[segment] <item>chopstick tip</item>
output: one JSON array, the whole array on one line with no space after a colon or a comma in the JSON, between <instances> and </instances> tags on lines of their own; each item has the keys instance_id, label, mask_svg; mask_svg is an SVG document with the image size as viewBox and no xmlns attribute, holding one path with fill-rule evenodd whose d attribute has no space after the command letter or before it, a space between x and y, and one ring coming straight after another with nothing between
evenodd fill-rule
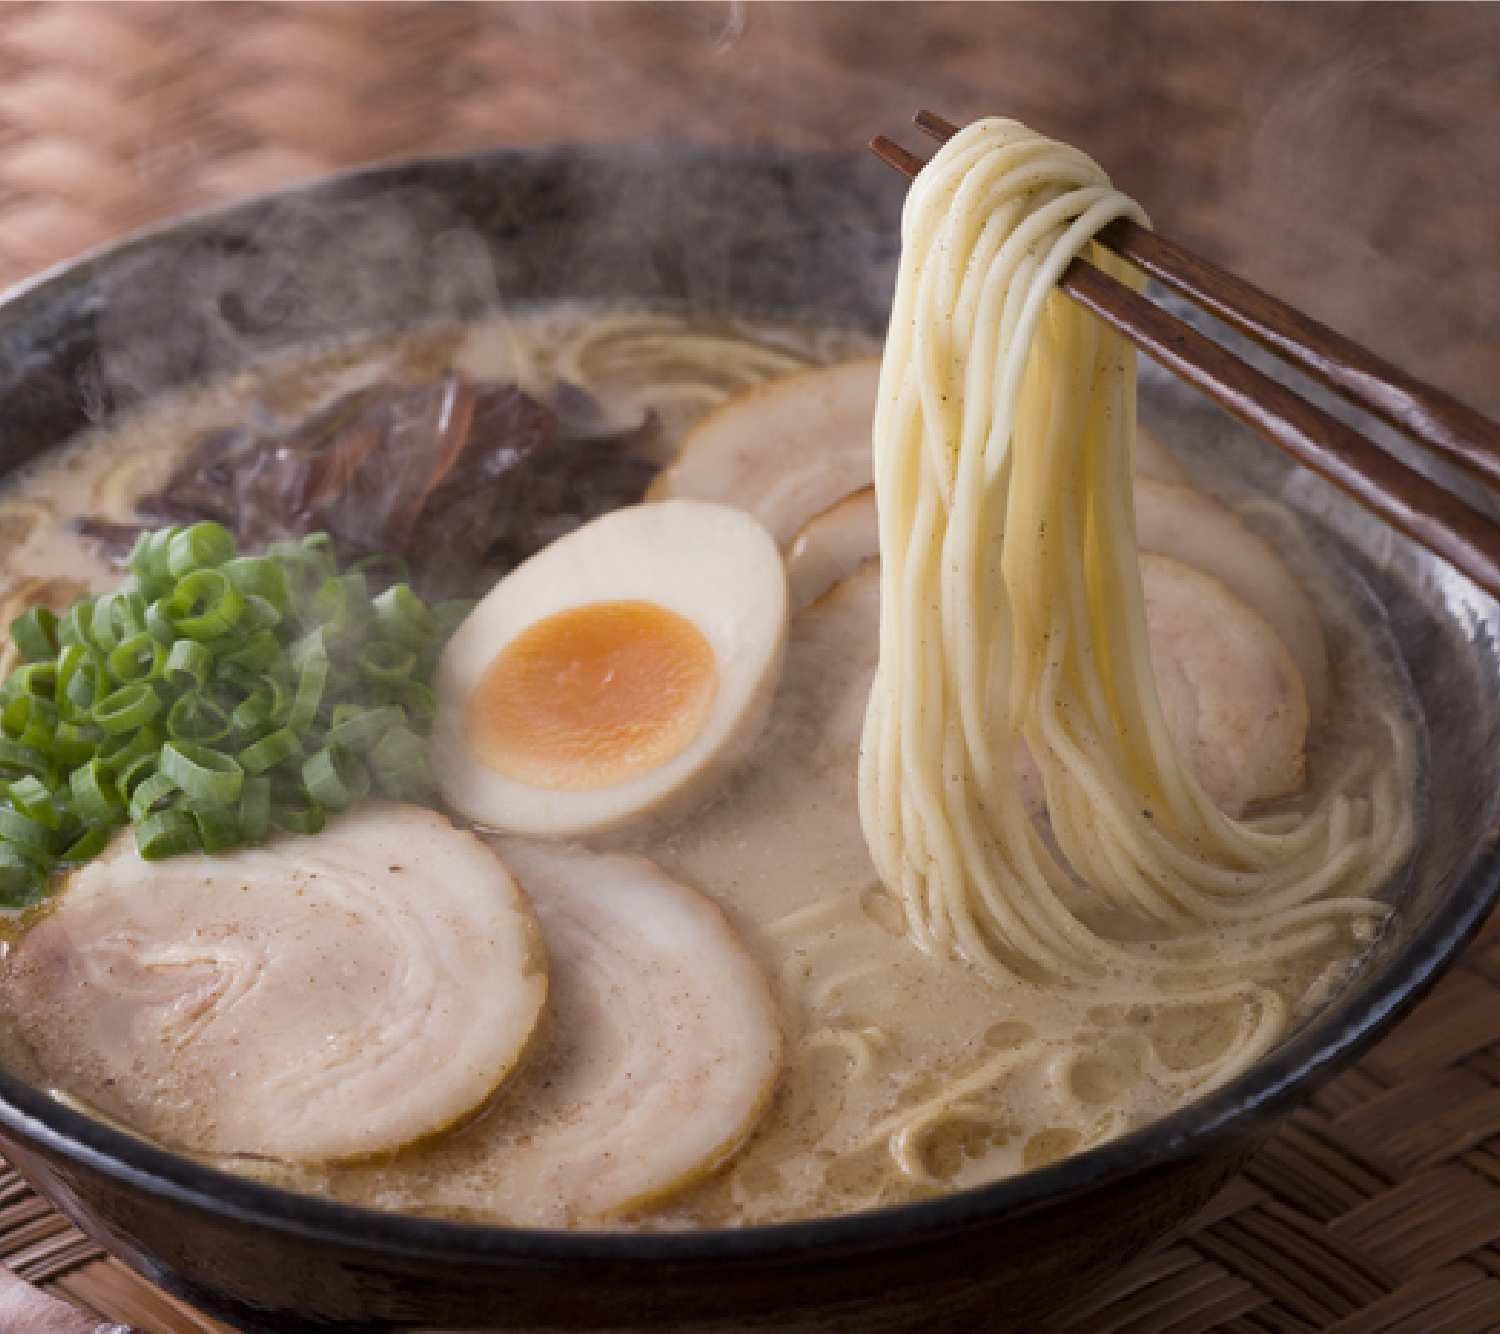
<instances>
[{"instance_id":1,"label":"chopstick tip","mask_svg":"<svg viewBox=\"0 0 1500 1334\"><path fill-rule=\"evenodd\" d=\"M932 138L942 141L946 141L958 133L959 127L933 112L924 109L918 111L913 118L915 124Z\"/></svg>"},{"instance_id":2,"label":"chopstick tip","mask_svg":"<svg viewBox=\"0 0 1500 1334\"><path fill-rule=\"evenodd\" d=\"M869 145L871 151L884 162L910 179L914 179L926 164L925 160L903 148L885 136L878 135L871 138Z\"/></svg>"}]
</instances>

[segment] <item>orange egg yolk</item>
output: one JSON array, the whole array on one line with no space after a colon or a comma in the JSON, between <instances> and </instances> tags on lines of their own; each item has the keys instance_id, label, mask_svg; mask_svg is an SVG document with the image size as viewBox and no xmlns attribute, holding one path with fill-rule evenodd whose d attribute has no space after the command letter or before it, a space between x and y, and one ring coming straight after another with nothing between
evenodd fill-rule
<instances>
[{"instance_id":1,"label":"orange egg yolk","mask_svg":"<svg viewBox=\"0 0 1500 1334\"><path fill-rule=\"evenodd\" d=\"M469 700L465 718L468 743L475 756L491 770L530 786L559 791L583 791L611 787L661 766L688 746L708 720L718 685L717 664L710 644L692 621L646 600L595 603L562 611L533 624L507 644L484 672Z\"/></svg>"}]
</instances>

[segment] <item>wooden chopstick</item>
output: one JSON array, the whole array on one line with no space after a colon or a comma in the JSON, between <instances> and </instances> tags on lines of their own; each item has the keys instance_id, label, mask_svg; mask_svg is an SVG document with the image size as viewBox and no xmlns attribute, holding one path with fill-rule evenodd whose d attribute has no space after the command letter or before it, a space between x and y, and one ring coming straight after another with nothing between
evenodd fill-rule
<instances>
[{"instance_id":1,"label":"wooden chopstick","mask_svg":"<svg viewBox=\"0 0 1500 1334\"><path fill-rule=\"evenodd\" d=\"M1436 387L1419 380L1323 324L1172 241L1126 218L1106 226L1097 239L1145 272L1262 345L1353 404L1368 411L1486 482L1500 485L1500 426ZM913 119L921 130L941 142L951 138L960 128L933 113L921 110Z\"/></svg>"},{"instance_id":2,"label":"wooden chopstick","mask_svg":"<svg viewBox=\"0 0 1500 1334\"><path fill-rule=\"evenodd\" d=\"M1500 527L1453 494L1395 458L1351 428L1086 261L1075 258L1058 283L1063 290L1161 364L1413 540L1444 558L1495 598L1500 598ZM1279 353L1284 343L1296 343L1305 356L1288 358L1315 375L1307 360L1338 366L1344 384L1330 374L1326 382L1451 459L1500 480L1500 442L1500 427L1402 372L1371 375L1367 368L1386 364L1335 334L1338 343L1360 354L1355 360L1335 355L1326 341L1298 342L1297 329L1323 327L1296 313L1296 322L1281 324L1275 309L1253 305L1254 315L1235 310L1247 322L1275 329L1261 341ZM881 159L912 179L926 162L880 135L869 144ZM1180 281L1170 284L1192 300L1203 282L1178 270L1174 256L1189 253L1174 245L1152 251L1152 263L1166 263ZM1281 310L1291 310L1227 274L1228 284L1210 284L1209 308L1237 288L1246 288ZM949 138L957 129L929 112L920 112L916 123L935 137ZM1401 413L1414 404L1412 412L1428 433L1419 433ZM1380 396L1388 411L1373 405L1365 394ZM1111 244L1111 248L1137 263L1135 256ZM1480 428L1468 433L1471 418ZM1246 328L1239 317L1228 322Z\"/></svg>"}]
</instances>

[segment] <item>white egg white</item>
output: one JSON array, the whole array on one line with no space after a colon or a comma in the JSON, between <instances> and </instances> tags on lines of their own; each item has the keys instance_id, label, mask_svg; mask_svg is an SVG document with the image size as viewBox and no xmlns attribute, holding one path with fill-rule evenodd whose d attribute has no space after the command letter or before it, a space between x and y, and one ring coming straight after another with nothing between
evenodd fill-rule
<instances>
[{"instance_id":1,"label":"white egg white","mask_svg":"<svg viewBox=\"0 0 1500 1334\"><path fill-rule=\"evenodd\" d=\"M436 674L437 713L430 750L434 773L448 803L478 825L530 835L573 836L615 831L637 820L679 811L703 799L753 744L765 722L785 651L788 612L785 570L776 543L756 519L734 507L690 499L632 506L603 516L548 546L503 578L462 624L443 652ZM712 648L719 681L706 722L686 746L657 767L610 785L583 791L536 787L496 771L480 759L466 730L467 704L490 665L518 635L537 623L564 611L597 603L636 600L652 603L689 621Z\"/></svg>"}]
</instances>

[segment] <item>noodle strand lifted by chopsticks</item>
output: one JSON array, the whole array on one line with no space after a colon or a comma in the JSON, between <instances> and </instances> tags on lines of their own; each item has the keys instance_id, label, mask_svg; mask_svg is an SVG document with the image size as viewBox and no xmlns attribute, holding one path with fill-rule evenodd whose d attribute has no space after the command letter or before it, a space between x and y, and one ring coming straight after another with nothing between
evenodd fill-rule
<instances>
[{"instance_id":1,"label":"noodle strand lifted by chopsticks","mask_svg":"<svg viewBox=\"0 0 1500 1334\"><path fill-rule=\"evenodd\" d=\"M879 668L868 708L859 779L864 834L884 883L903 897L914 937L928 949L955 948L989 969L1075 980L1111 976L1124 994L1147 998L1150 969L1168 963L1174 949L1213 937L1217 961L1239 978L1306 947L1310 921L1382 915L1372 895L1411 842L1409 803L1393 796L1409 779L1409 758L1394 740L1396 774L1377 774L1367 795L1333 792L1297 819L1265 826L1224 816L1185 766L1167 732L1151 668L1132 499L1135 399L1134 349L1055 289L1065 266L1081 253L1123 282L1142 285L1137 273L1091 240L1113 218L1147 219L1085 155L1007 120L972 124L946 144L914 183L903 218L903 254L881 376L873 443L882 566ZM1151 947L1108 937L1076 913L1080 880L1104 903L1158 929ZM1041 769L1058 857L1026 815L1012 761L1023 738ZM1264 997L1252 1047L1262 1051L1282 1022Z\"/></svg>"}]
</instances>

